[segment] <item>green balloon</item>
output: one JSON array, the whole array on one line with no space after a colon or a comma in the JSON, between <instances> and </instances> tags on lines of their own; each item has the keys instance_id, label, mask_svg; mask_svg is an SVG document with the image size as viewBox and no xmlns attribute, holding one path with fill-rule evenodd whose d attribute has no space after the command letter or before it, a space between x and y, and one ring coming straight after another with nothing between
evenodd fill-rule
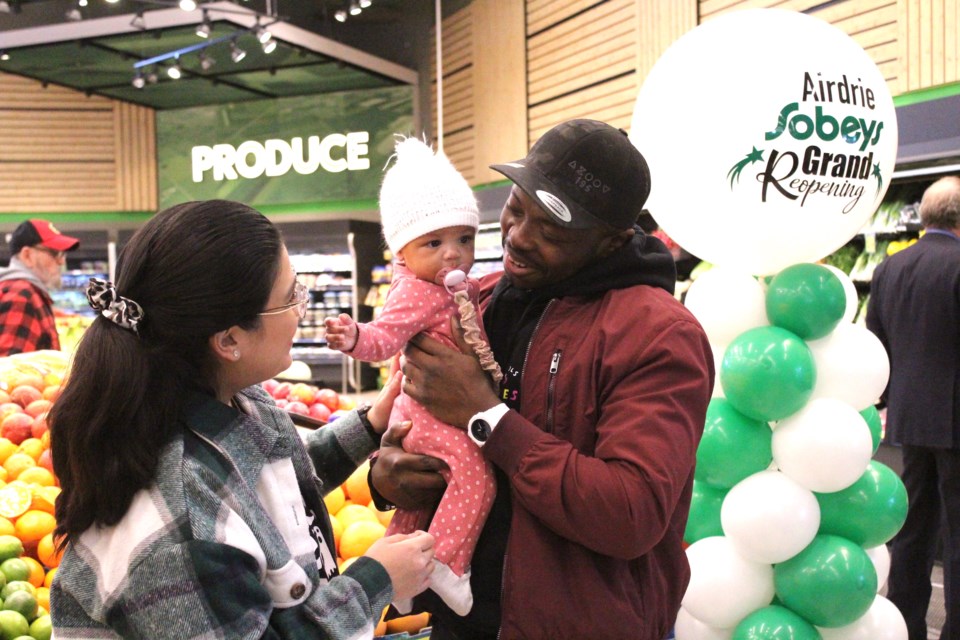
<instances>
[{"instance_id":1,"label":"green balloon","mask_svg":"<svg viewBox=\"0 0 960 640\"><path fill-rule=\"evenodd\" d=\"M865 548L869 548L888 542L900 529L906 520L908 501L906 490L899 476L887 466L877 461L871 461L865 473L852 485L836 493L815 493L821 512L820 533L844 537Z\"/></svg>"},{"instance_id":2,"label":"green balloon","mask_svg":"<svg viewBox=\"0 0 960 640\"><path fill-rule=\"evenodd\" d=\"M726 399L739 411L747 416L758 420L769 421L782 419L796 412L806 404L812 394L816 380L816 370L813 355L804 341L789 331L775 326L766 326L750 329L737 336L726 349L721 363L720 380Z\"/></svg>"},{"instance_id":3,"label":"green balloon","mask_svg":"<svg viewBox=\"0 0 960 640\"><path fill-rule=\"evenodd\" d=\"M876 406L872 405L858 413L865 419L870 429L873 445L873 452L876 453L880 444L882 435L882 425L880 416Z\"/></svg>"},{"instance_id":4,"label":"green balloon","mask_svg":"<svg viewBox=\"0 0 960 640\"><path fill-rule=\"evenodd\" d=\"M866 613L876 598L878 582L876 571L873 564L862 547L840 536L818 534L808 547L792 558L774 566L774 581L776 593L783 605L795 612L812 624L823 627L838 627L852 623Z\"/></svg>"},{"instance_id":5,"label":"green balloon","mask_svg":"<svg viewBox=\"0 0 960 640\"><path fill-rule=\"evenodd\" d=\"M846 305L846 294L842 282L834 273L822 265L803 263L793 265L779 272L769 284L765 300L767 316L771 324L789 330L805 340L814 340L828 335L842 320Z\"/></svg>"},{"instance_id":6,"label":"green balloon","mask_svg":"<svg viewBox=\"0 0 960 640\"><path fill-rule=\"evenodd\" d=\"M771 605L754 611L741 621L733 631L732 640L822 640L822 636L814 626L792 611L782 606Z\"/></svg>"},{"instance_id":7,"label":"green balloon","mask_svg":"<svg viewBox=\"0 0 960 640\"><path fill-rule=\"evenodd\" d=\"M716 487L730 488L748 476L768 468L772 460L772 431L766 422L748 417L736 410L727 399L713 398L708 407L703 435L697 450L695 478Z\"/></svg>"},{"instance_id":8,"label":"green balloon","mask_svg":"<svg viewBox=\"0 0 960 640\"><path fill-rule=\"evenodd\" d=\"M729 489L713 487L705 483L694 480L689 514L683 538L686 543L691 544L703 538L723 535L720 515L722 503Z\"/></svg>"}]
</instances>

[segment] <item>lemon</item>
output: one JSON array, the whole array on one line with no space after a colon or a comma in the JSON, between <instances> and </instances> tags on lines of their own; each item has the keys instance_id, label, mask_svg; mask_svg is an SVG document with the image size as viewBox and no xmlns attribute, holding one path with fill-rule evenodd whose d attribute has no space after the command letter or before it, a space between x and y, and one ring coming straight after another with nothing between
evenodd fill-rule
<instances>
[{"instance_id":1,"label":"lemon","mask_svg":"<svg viewBox=\"0 0 960 640\"><path fill-rule=\"evenodd\" d=\"M6 601L7 598L13 593L23 591L35 596L36 594L36 588L31 583L24 581L14 581L7 583L0 591L0 600Z\"/></svg>"},{"instance_id":2,"label":"lemon","mask_svg":"<svg viewBox=\"0 0 960 640\"><path fill-rule=\"evenodd\" d=\"M50 615L42 615L32 622L29 627L29 635L35 640L51 640L52 636L52 623Z\"/></svg>"},{"instance_id":3,"label":"lemon","mask_svg":"<svg viewBox=\"0 0 960 640\"><path fill-rule=\"evenodd\" d=\"M30 575L30 566L20 558L9 558L0 562L0 571L6 578L8 583L14 581L27 581Z\"/></svg>"}]
</instances>

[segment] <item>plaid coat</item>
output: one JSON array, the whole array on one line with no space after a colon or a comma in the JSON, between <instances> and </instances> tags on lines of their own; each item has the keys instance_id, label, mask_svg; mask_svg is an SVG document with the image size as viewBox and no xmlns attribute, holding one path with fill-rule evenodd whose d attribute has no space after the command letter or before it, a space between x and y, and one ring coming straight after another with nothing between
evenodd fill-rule
<instances>
[{"instance_id":1,"label":"plaid coat","mask_svg":"<svg viewBox=\"0 0 960 640\"><path fill-rule=\"evenodd\" d=\"M17 353L48 349L60 350L60 345L52 305L52 301L47 293L31 281L24 279L13 279L0 282L0 357Z\"/></svg>"},{"instance_id":2,"label":"plaid coat","mask_svg":"<svg viewBox=\"0 0 960 640\"><path fill-rule=\"evenodd\" d=\"M186 400L183 432L163 451L154 485L137 493L124 519L113 527L92 527L69 544L51 590L51 606L56 638L369 638L393 593L388 575L380 563L362 556L340 576L336 572L332 530L320 495L340 485L375 446L354 413L310 434L304 447L288 416L275 406L261 387L251 387L240 394L246 415L199 393ZM304 495L312 494L321 511L313 518L305 509Z\"/></svg>"}]
</instances>

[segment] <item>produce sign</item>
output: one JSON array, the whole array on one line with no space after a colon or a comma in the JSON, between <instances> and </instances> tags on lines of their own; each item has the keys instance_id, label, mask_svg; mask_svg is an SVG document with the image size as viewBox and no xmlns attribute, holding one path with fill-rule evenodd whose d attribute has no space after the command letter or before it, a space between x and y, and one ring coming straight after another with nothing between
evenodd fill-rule
<instances>
[{"instance_id":1,"label":"produce sign","mask_svg":"<svg viewBox=\"0 0 960 640\"><path fill-rule=\"evenodd\" d=\"M638 92L630 137L647 159L653 180L647 209L678 245L704 260L759 275L773 274L794 263L817 261L848 242L869 220L889 187L897 150L897 123L893 102L883 75L863 49L842 31L814 17L780 9L755 9L730 13L697 27L676 41L658 60Z\"/></svg>"}]
</instances>

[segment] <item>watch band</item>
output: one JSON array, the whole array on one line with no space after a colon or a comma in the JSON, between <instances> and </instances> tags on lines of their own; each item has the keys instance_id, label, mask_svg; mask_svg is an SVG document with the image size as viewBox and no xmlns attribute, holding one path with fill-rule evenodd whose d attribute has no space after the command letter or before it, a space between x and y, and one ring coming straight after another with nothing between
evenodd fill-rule
<instances>
[{"instance_id":1,"label":"watch band","mask_svg":"<svg viewBox=\"0 0 960 640\"><path fill-rule=\"evenodd\" d=\"M502 403L500 403L484 411L475 414L470 420L467 427L467 433L471 440L480 447L484 445L505 414L510 410L508 406Z\"/></svg>"}]
</instances>

